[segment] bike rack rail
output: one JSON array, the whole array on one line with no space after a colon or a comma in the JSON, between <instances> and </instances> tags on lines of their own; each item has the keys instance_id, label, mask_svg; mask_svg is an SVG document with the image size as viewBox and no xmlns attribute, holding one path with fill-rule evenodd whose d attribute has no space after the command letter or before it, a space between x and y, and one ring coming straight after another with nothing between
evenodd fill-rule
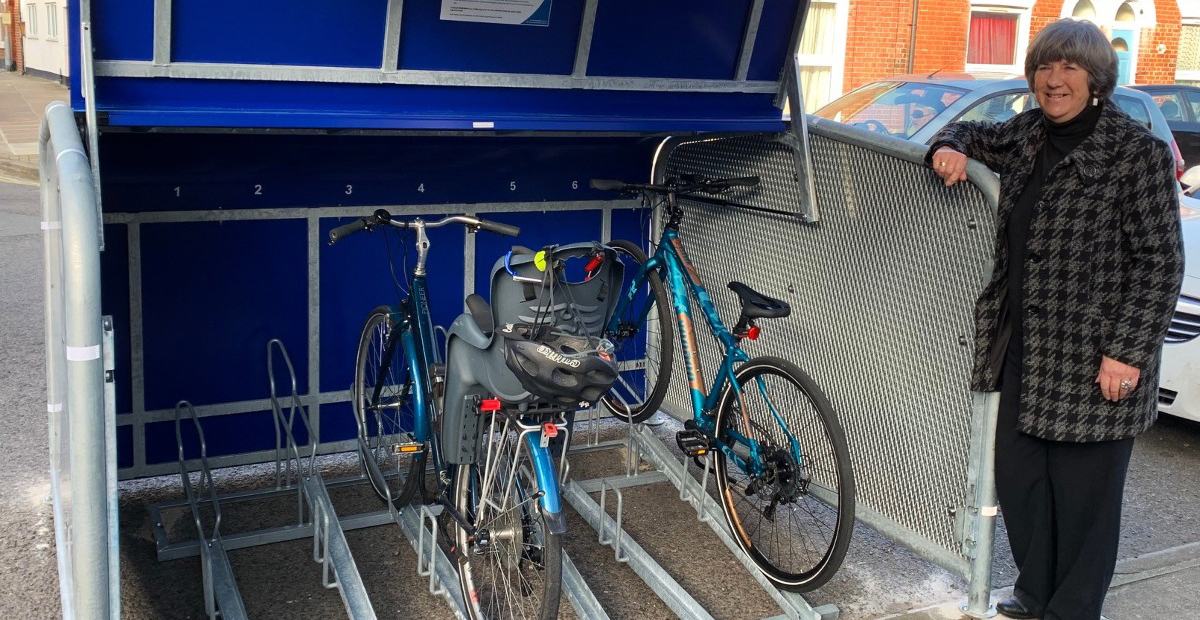
<instances>
[{"instance_id":1,"label":"bike rack rail","mask_svg":"<svg viewBox=\"0 0 1200 620\"><path fill-rule=\"evenodd\" d=\"M444 599L455 616L465 620L467 615L455 565L438 544L437 516L441 506L423 506L397 511L388 501L389 509L369 513L338 517L327 489L364 483L368 474L383 476L376 463L358 451L360 475L324 481L316 465L319 439L298 394L295 371L283 344L275 338L267 343L271 401L277 441L274 488L217 494L207 460L207 447L197 413L190 403L181 400L176 410L176 433L185 499L154 503L149 509L159 561L201 556L203 570L206 610L210 619L243 620L247 617L226 551L313 537L313 560L322 565L322 586L339 591L350 619L369 620L376 617L344 535L345 531L394 523L398 525L416 552L418 575L429 578L429 592ZM284 526L227 535L220 535L221 505L291 495L297 498L297 522ZM581 618L604 620L609 618L570 558L563 552L563 585L569 601ZM200 443L201 490L207 490L209 498L197 497L190 482L181 429L182 413L185 409L194 422ZM199 534L195 540L170 541L162 517L163 510L190 507ZM282 359L288 371L292 395L281 404L274 375L276 355ZM212 504L215 515L212 536L206 537L200 516L200 505L206 502ZM309 431L309 441L302 447L296 440L294 431L297 415Z\"/></svg>"},{"instance_id":2,"label":"bike rack rail","mask_svg":"<svg viewBox=\"0 0 1200 620\"><path fill-rule=\"evenodd\" d=\"M191 403L183 399L175 407L175 427L181 480L197 532L197 545L201 559L202 572L206 612L210 620L215 620L218 614L225 620L244 620L247 616L220 533L220 527L222 518L220 504L207 460L207 443L199 420ZM211 538L206 536L200 513L200 505L192 486L185 458L185 449L182 434L182 413L185 409L195 428L199 442L200 480L201 493L207 490L214 514Z\"/></svg>"},{"instance_id":3,"label":"bike rack rail","mask_svg":"<svg viewBox=\"0 0 1200 620\"><path fill-rule=\"evenodd\" d=\"M800 595L778 589L766 579L733 539L720 508L708 496L706 490L711 454L705 465L703 479L699 482L689 474L686 455L678 464L668 448L642 424L627 424L625 439L600 442L595 427L599 415L592 413L588 416L588 441L578 449L571 449L574 453L626 447L626 474L582 481L571 481L564 485L564 496L597 533L599 542L613 548L616 559L629 565L680 618L708 619L713 617L688 593L621 527L623 508L622 488L670 481L679 491L679 498L697 508L697 519L711 528L782 610L784 614L768 619L783 618L794 620L836 620L841 612L833 605L823 605L813 609ZM617 499L616 520L609 516L605 509L607 493L611 489ZM644 460L655 469L650 472L639 472L639 465ZM593 491L601 494L599 504L588 495Z\"/></svg>"}]
</instances>

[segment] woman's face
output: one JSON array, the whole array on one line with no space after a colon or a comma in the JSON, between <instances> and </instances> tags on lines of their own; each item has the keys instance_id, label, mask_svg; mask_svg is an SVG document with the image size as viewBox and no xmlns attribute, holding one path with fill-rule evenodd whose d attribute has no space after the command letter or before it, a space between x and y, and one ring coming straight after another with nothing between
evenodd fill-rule
<instances>
[{"instance_id":1,"label":"woman's face","mask_svg":"<svg viewBox=\"0 0 1200 620\"><path fill-rule=\"evenodd\" d=\"M1050 63L1039 65L1036 70L1034 83L1035 97L1045 116L1053 122L1062 123L1075 117L1085 108L1091 95L1089 91L1089 73L1077 64L1064 60L1059 60Z\"/></svg>"}]
</instances>

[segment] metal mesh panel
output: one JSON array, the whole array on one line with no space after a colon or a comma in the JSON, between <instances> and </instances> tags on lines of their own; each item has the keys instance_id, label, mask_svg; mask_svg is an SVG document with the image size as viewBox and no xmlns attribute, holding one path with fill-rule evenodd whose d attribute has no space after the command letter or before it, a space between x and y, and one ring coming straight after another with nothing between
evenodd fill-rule
<instances>
[{"instance_id":1,"label":"metal mesh panel","mask_svg":"<svg viewBox=\"0 0 1200 620\"><path fill-rule=\"evenodd\" d=\"M859 503L910 532L959 557L963 556L954 516L967 503L971 402L968 384L973 330L972 305L991 268L991 250L995 232L995 206L980 190L963 182L946 190L911 153L902 159L830 137L833 132L817 129L810 138L821 222L805 225L791 218L688 201L680 233L684 244L727 324L737 319L739 303L726 284L735 279L792 304L791 318L760 321L764 336L744 346L752 356L771 354L793 361L814 378L830 398L846 430L856 474ZM728 196L733 202L793 211L799 200L791 149L771 136L740 137L682 144L668 155L666 174L697 173L715 178L760 175L761 186ZM682 359L678 354L666 406L677 414L691 415ZM706 381L711 381L721 358L714 339L699 337Z\"/></svg>"}]
</instances>

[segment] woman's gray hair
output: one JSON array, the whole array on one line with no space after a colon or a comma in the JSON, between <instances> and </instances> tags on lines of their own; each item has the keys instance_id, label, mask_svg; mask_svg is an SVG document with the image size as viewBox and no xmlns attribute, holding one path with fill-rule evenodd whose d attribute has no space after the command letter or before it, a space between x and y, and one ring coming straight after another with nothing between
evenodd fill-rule
<instances>
[{"instance_id":1,"label":"woman's gray hair","mask_svg":"<svg viewBox=\"0 0 1200 620\"><path fill-rule=\"evenodd\" d=\"M1109 98L1116 86L1118 72L1116 54L1106 35L1094 24L1088 21L1065 18L1052 22L1036 35L1027 53L1025 61L1025 73L1031 92L1035 87L1035 73L1039 66L1062 60L1076 64L1086 70L1089 76L1089 90L1103 99Z\"/></svg>"}]
</instances>

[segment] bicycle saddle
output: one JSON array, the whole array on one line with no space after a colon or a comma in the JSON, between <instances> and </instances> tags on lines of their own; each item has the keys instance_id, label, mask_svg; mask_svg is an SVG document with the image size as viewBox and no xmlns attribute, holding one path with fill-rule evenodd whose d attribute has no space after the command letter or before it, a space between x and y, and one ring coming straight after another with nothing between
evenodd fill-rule
<instances>
[{"instance_id":1,"label":"bicycle saddle","mask_svg":"<svg viewBox=\"0 0 1200 620\"><path fill-rule=\"evenodd\" d=\"M755 291L745 284L736 281L728 283L728 287L738 295L742 302L742 316L753 319L762 318L776 318L790 316L790 307L786 302L763 295Z\"/></svg>"}]
</instances>

